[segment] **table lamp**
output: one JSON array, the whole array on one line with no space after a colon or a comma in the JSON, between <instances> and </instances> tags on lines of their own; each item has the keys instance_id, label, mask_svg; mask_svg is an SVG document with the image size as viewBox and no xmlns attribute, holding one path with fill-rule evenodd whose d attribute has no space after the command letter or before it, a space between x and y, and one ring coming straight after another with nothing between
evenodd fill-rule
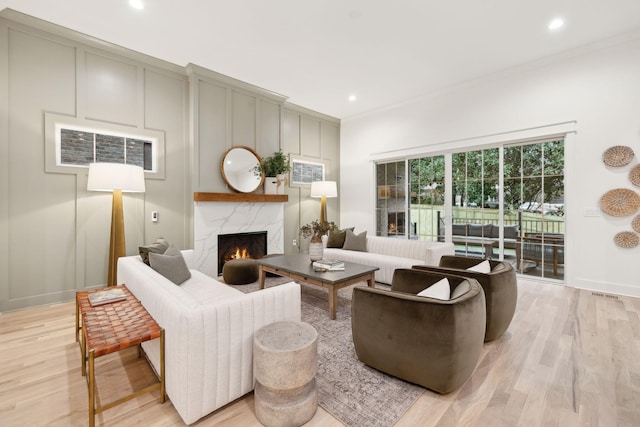
<instances>
[{"instance_id":1,"label":"table lamp","mask_svg":"<svg viewBox=\"0 0 640 427\"><path fill-rule=\"evenodd\" d=\"M330 197L332 198L337 197L337 186L335 181L315 181L311 183L311 192L310 196L316 198L321 198L320 223L326 222L326 198Z\"/></svg>"},{"instance_id":2,"label":"table lamp","mask_svg":"<svg viewBox=\"0 0 640 427\"><path fill-rule=\"evenodd\" d=\"M117 262L118 258L126 255L124 228L124 220L122 198L122 192L145 192L144 169L139 166L115 163L90 163L87 187L87 191L111 191L113 195L112 202L112 212L108 270L108 286L115 286L117 278Z\"/></svg>"}]
</instances>

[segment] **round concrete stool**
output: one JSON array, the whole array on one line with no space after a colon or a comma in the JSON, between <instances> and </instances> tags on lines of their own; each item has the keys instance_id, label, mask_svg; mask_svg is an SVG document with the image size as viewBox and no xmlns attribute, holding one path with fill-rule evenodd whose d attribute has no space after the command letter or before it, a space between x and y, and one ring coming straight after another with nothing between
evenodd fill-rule
<instances>
[{"instance_id":1,"label":"round concrete stool","mask_svg":"<svg viewBox=\"0 0 640 427\"><path fill-rule=\"evenodd\" d=\"M245 258L230 260L223 265L222 273L224 282L228 284L238 285L251 283L256 281L258 279L259 271L258 266L255 261L256 260Z\"/></svg>"},{"instance_id":2,"label":"round concrete stool","mask_svg":"<svg viewBox=\"0 0 640 427\"><path fill-rule=\"evenodd\" d=\"M317 332L312 326L303 322L283 321L270 324L257 331L254 336L254 371L256 382L254 397L256 416L261 423L268 427L286 427L301 426L312 418L317 409L317 390L315 380L317 365Z\"/></svg>"}]
</instances>

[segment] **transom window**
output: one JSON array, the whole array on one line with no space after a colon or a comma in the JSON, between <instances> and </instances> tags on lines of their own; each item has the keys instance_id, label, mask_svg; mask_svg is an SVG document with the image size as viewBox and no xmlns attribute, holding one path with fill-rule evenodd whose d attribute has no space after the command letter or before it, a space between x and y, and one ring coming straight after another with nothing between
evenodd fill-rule
<instances>
[{"instance_id":1,"label":"transom window","mask_svg":"<svg viewBox=\"0 0 640 427\"><path fill-rule=\"evenodd\" d=\"M165 179L165 131L124 125L45 112L44 116L45 134L45 168L48 173L54 173L86 175L89 163L98 162L104 162L130 164L143 167L146 179Z\"/></svg>"},{"instance_id":2,"label":"transom window","mask_svg":"<svg viewBox=\"0 0 640 427\"><path fill-rule=\"evenodd\" d=\"M56 128L56 150L57 164L63 166L87 166L91 163L98 162L125 163L140 166L146 171L154 171L155 140L151 138L147 139L138 137L59 124Z\"/></svg>"}]
</instances>

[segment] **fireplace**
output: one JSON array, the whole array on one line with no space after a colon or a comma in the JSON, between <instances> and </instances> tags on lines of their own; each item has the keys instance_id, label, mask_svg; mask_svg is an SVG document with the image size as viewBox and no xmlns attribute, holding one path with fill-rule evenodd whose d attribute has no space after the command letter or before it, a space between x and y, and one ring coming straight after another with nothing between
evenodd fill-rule
<instances>
[{"instance_id":1,"label":"fireplace","mask_svg":"<svg viewBox=\"0 0 640 427\"><path fill-rule=\"evenodd\" d=\"M211 277L219 277L218 256L218 235L267 231L267 253L284 253L284 204L287 195L242 194L228 193L194 193L194 255L193 266L198 270ZM208 196L207 200L198 200L203 196Z\"/></svg>"},{"instance_id":2,"label":"fireplace","mask_svg":"<svg viewBox=\"0 0 640 427\"><path fill-rule=\"evenodd\" d=\"M221 234L218 235L218 275L222 275L222 269L225 263L233 259L240 258L246 258L259 259L267 254L267 231L260 231L258 232L252 232Z\"/></svg>"},{"instance_id":3,"label":"fireplace","mask_svg":"<svg viewBox=\"0 0 640 427\"><path fill-rule=\"evenodd\" d=\"M388 235L405 235L405 212L393 212L388 214Z\"/></svg>"}]
</instances>

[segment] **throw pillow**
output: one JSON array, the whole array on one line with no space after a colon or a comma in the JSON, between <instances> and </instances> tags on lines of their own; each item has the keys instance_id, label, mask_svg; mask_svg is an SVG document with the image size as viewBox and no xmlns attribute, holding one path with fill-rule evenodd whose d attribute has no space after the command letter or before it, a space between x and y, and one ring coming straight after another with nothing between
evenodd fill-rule
<instances>
[{"instance_id":1,"label":"throw pillow","mask_svg":"<svg viewBox=\"0 0 640 427\"><path fill-rule=\"evenodd\" d=\"M142 259L145 264L150 265L149 260L149 253L164 254L169 247L169 244L167 240L161 237L153 243L149 245L143 246L139 246L139 253Z\"/></svg>"},{"instance_id":2,"label":"throw pillow","mask_svg":"<svg viewBox=\"0 0 640 427\"><path fill-rule=\"evenodd\" d=\"M328 248L343 248L345 242L346 234L347 230L353 231L355 227L353 227L335 231L331 230L329 231L328 238L326 246Z\"/></svg>"},{"instance_id":3,"label":"throw pillow","mask_svg":"<svg viewBox=\"0 0 640 427\"><path fill-rule=\"evenodd\" d=\"M451 294L450 300L451 299L457 298L465 294L471 290L471 287L468 281L466 280L465 280L459 283L459 284L454 290Z\"/></svg>"},{"instance_id":4,"label":"throw pillow","mask_svg":"<svg viewBox=\"0 0 640 427\"><path fill-rule=\"evenodd\" d=\"M441 300L450 300L450 286L449 282L447 278L444 278L428 287L417 294L417 296L434 298Z\"/></svg>"},{"instance_id":5,"label":"throw pillow","mask_svg":"<svg viewBox=\"0 0 640 427\"><path fill-rule=\"evenodd\" d=\"M366 242L366 238L367 230L357 235L351 230L346 231L345 241L342 249L349 250L367 252Z\"/></svg>"},{"instance_id":6,"label":"throw pillow","mask_svg":"<svg viewBox=\"0 0 640 427\"><path fill-rule=\"evenodd\" d=\"M507 269L507 267L505 263L503 262L501 262L497 264L496 265L491 271L493 272L497 272L502 271Z\"/></svg>"},{"instance_id":7,"label":"throw pillow","mask_svg":"<svg viewBox=\"0 0 640 427\"><path fill-rule=\"evenodd\" d=\"M149 253L150 266L160 274L177 285L179 285L191 277L191 274L181 252L173 246L170 246L164 254L160 254L152 252Z\"/></svg>"},{"instance_id":8,"label":"throw pillow","mask_svg":"<svg viewBox=\"0 0 640 427\"><path fill-rule=\"evenodd\" d=\"M488 260L485 260L481 262L480 263L466 269L467 270L486 274L491 272L491 268L490 264Z\"/></svg>"}]
</instances>

